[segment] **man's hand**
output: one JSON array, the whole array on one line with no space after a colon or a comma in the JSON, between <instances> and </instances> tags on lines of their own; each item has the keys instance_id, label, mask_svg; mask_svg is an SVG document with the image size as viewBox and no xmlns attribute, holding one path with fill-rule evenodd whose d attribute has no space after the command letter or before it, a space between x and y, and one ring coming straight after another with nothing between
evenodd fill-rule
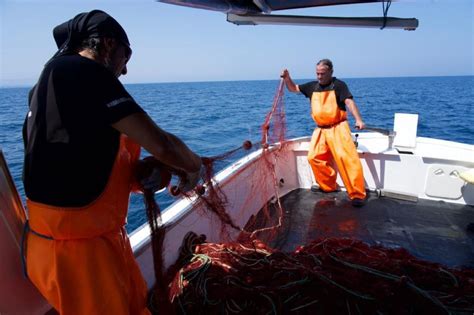
<instances>
[{"instance_id":1,"label":"man's hand","mask_svg":"<svg viewBox=\"0 0 474 315\"><path fill-rule=\"evenodd\" d=\"M365 123L361 120L357 120L359 121L356 121L355 126L356 129L361 130L365 128L366 127Z\"/></svg>"},{"instance_id":2,"label":"man's hand","mask_svg":"<svg viewBox=\"0 0 474 315\"><path fill-rule=\"evenodd\" d=\"M280 76L283 80L286 85L287 89L291 92L298 93L296 92L300 92L299 87L299 86L294 83L290 76L290 74L288 70L287 69L283 69Z\"/></svg>"},{"instance_id":3,"label":"man's hand","mask_svg":"<svg viewBox=\"0 0 474 315\"><path fill-rule=\"evenodd\" d=\"M171 174L162 163L152 156L148 156L143 159L138 161L135 170L135 178L138 185L137 190L144 191L148 191L155 192L167 187L171 179Z\"/></svg>"},{"instance_id":4,"label":"man's hand","mask_svg":"<svg viewBox=\"0 0 474 315\"><path fill-rule=\"evenodd\" d=\"M182 176L180 178L178 186L179 190L184 193L188 192L195 188L204 173L204 167L201 163L201 166L199 170L193 173L186 173Z\"/></svg>"},{"instance_id":5,"label":"man's hand","mask_svg":"<svg viewBox=\"0 0 474 315\"><path fill-rule=\"evenodd\" d=\"M144 190L149 190L154 192L158 191L166 186L162 184L163 179L159 168L155 166L152 170L150 175L140 180L140 183Z\"/></svg>"}]
</instances>

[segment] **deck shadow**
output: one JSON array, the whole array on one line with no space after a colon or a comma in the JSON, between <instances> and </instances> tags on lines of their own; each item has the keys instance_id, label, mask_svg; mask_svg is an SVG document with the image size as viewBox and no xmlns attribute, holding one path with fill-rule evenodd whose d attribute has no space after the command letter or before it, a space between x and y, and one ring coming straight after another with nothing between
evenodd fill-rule
<instances>
[{"instance_id":1,"label":"deck shadow","mask_svg":"<svg viewBox=\"0 0 474 315\"><path fill-rule=\"evenodd\" d=\"M318 238L333 237L344 237L361 240L369 244L376 244L391 248L403 247L416 257L421 259L446 265L450 267L457 267L464 266L474 268L474 233L468 231L467 227L470 222L474 222L474 207L427 200L421 200L415 202L379 197L374 193L369 193L365 207L359 208L353 208L345 192L326 193L318 192L313 192L307 189L297 189L284 196L281 201L284 211L283 226L279 228L277 233L261 233L257 236L274 247L286 252L294 251L297 247ZM264 221L268 223L261 210L246 226L246 231L262 226ZM276 211L273 203L269 208L271 218L275 223Z\"/></svg>"}]
</instances>

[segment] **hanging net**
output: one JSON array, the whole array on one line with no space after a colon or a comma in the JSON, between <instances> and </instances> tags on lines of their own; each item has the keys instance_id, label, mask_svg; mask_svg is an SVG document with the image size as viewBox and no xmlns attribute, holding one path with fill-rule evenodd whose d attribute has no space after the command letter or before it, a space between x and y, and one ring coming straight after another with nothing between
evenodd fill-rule
<instances>
[{"instance_id":1,"label":"hanging net","mask_svg":"<svg viewBox=\"0 0 474 315\"><path fill-rule=\"evenodd\" d=\"M137 169L137 178L142 185L150 228L156 280L155 286L150 295L150 309L157 314L434 314L474 312L474 271L470 269L454 269L415 258L403 249L390 249L379 246L370 246L360 241L347 238L329 238L312 240L291 252L284 252L271 247L270 242L279 232L284 216L279 194L280 181L275 174L275 165L287 148L285 140L286 124L283 98L284 86L281 80L276 92L271 110L266 116L261 128L262 136L259 144L245 140L242 146L218 156L201 158L206 170L202 177L202 183L191 193L181 193L175 186L169 189L174 194L190 198L196 194L200 202L205 205L205 215L211 213L219 218L222 243L206 242L206 235L197 235L191 231L184 238L178 261L165 271L163 265L163 244L165 232L161 224L160 210L154 198L154 192L168 185L171 172L178 176L185 176L161 164L153 158L142 160ZM212 180L215 174L214 166L217 161L221 161L241 151L249 150L256 147L263 149L257 166L248 183L252 188L252 194L241 196L244 210L256 196L275 196L271 201L265 203L258 216L252 216L244 227L237 225L227 211L228 199L222 189ZM159 178L165 178L160 183L148 184L147 180L157 169L161 172ZM270 185L263 185L258 178L271 178Z\"/></svg>"}]
</instances>

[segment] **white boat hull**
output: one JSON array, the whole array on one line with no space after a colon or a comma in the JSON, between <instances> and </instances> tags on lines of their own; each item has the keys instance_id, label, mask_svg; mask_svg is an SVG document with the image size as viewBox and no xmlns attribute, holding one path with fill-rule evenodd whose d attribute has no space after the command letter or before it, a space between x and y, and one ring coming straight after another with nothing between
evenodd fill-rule
<instances>
[{"instance_id":1,"label":"white boat hull","mask_svg":"<svg viewBox=\"0 0 474 315\"><path fill-rule=\"evenodd\" d=\"M465 182L457 175L470 169L474 169L474 146L447 141L424 138L417 138L416 146L412 154L399 153L396 149L389 148L389 137L374 133L361 133L358 137L358 149L363 167L367 190L377 191L379 194L408 200L427 199L457 204L474 205L474 185ZM217 175L215 181L222 189L229 201L227 211L239 226L244 226L250 217L255 214L271 199L277 195L281 197L298 188L310 188L315 182L306 157L310 139L306 137L288 141L280 151L278 145L271 147L270 160L275 162L275 178L271 176L262 177L260 173L266 163L261 159L262 149L254 152L234 163ZM195 198L179 200L163 211L163 223L166 227L166 236L164 246L164 263L167 268L176 261L183 238L190 231L206 235L209 242L219 242L228 241L225 234L221 233L221 223L215 215L206 212L204 205ZM135 253L149 286L153 284L153 265L151 251L149 244L149 230L146 224L131 234L131 242ZM228 228L230 237L236 236L238 231ZM338 177L338 184L344 189L343 181Z\"/></svg>"}]
</instances>

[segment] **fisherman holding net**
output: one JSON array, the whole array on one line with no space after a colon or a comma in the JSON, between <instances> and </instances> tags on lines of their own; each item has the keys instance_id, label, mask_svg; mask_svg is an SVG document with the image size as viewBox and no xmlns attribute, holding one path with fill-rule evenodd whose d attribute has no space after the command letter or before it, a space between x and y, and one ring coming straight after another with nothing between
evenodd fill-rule
<instances>
[{"instance_id":1,"label":"fisherman holding net","mask_svg":"<svg viewBox=\"0 0 474 315\"><path fill-rule=\"evenodd\" d=\"M318 81L313 81L300 85L294 83L287 69L283 70L281 76L284 80L288 90L296 93L300 92L310 99L311 109L311 115L317 126L312 136L308 153L308 160L320 189L324 192L331 192L337 190L336 180L337 176L335 169L331 166L333 160L336 164L353 206L358 207L363 206L366 196L362 166L352 139L346 111L347 108L355 118L356 129L363 129L365 126L351 93L345 83L333 76L333 63L328 59L321 59L316 66L316 73Z\"/></svg>"},{"instance_id":2,"label":"fisherman holding net","mask_svg":"<svg viewBox=\"0 0 474 315\"><path fill-rule=\"evenodd\" d=\"M117 78L127 73L127 63L132 53L127 35L118 22L105 12L95 10L79 15L55 28L54 37L59 50L47 63L29 96L29 109L23 129L25 147L24 170L24 183L30 220L25 227L24 245L27 275L52 306L61 314L149 314L146 305L147 286L136 262L124 227L126 220L130 193L134 186L133 170L140 155L140 146L144 148L163 164L181 171L180 191L186 192L195 187L200 175L201 159L175 136L160 129L128 93Z\"/></svg>"}]
</instances>

